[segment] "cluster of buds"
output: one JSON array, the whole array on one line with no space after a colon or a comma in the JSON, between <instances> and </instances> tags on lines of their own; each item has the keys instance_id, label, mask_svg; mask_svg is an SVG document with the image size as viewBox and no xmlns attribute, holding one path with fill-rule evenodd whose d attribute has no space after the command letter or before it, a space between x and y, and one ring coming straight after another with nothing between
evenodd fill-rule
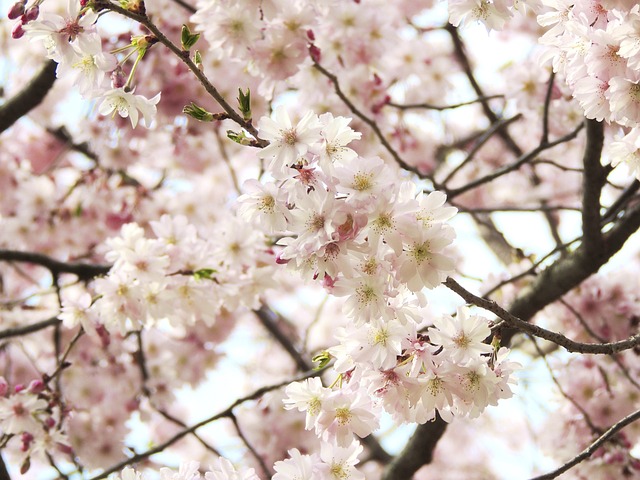
<instances>
[{"instance_id":1,"label":"cluster of buds","mask_svg":"<svg viewBox=\"0 0 640 480\"><path fill-rule=\"evenodd\" d=\"M27 8L27 0L19 0L13 4L8 13L8 18L11 20L17 20L12 29L12 38L17 39L22 37L25 32L23 26L39 17L39 7L40 1L36 1L34 4Z\"/></svg>"}]
</instances>

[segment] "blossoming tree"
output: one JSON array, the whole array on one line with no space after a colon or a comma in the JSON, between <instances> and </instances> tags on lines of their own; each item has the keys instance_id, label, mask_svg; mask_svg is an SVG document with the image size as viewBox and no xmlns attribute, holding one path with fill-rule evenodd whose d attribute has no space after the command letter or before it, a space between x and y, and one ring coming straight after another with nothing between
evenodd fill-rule
<instances>
[{"instance_id":1,"label":"blossoming tree","mask_svg":"<svg viewBox=\"0 0 640 480\"><path fill-rule=\"evenodd\" d=\"M630 0L423 0L154 0L17 0L1 23L4 81L0 111L0 452L0 477L193 480L410 479L515 478L514 460L490 447L494 442L515 443L537 452L527 474L539 478L637 478L640 474L640 305L637 240L630 239L640 226L640 6ZM510 398L540 394L514 385L539 364L547 371L554 404L527 425L527 411L492 424L486 419ZM185 392L204 388L215 392L204 402Z\"/></svg>"}]
</instances>

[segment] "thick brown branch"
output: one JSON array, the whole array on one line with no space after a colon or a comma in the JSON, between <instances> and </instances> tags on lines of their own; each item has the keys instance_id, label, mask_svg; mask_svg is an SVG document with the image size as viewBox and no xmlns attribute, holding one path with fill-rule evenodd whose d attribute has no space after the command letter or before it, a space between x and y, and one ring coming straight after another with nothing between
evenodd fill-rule
<instances>
[{"instance_id":1,"label":"thick brown branch","mask_svg":"<svg viewBox=\"0 0 640 480\"><path fill-rule=\"evenodd\" d=\"M55 326L60 324L61 322L57 317L53 317L48 319L38 322L23 326L17 327L8 328L0 331L0 339L4 339L9 338L20 336L32 333L42 330L51 326Z\"/></svg>"},{"instance_id":2,"label":"thick brown branch","mask_svg":"<svg viewBox=\"0 0 640 480\"><path fill-rule=\"evenodd\" d=\"M640 206L636 205L625 214L604 237L601 249L597 252L588 253L582 244L574 251L557 261L537 276L530 286L523 290L509 308L511 314L525 321L529 320L539 311L546 306L555 301L574 288L591 275L597 272L614 254L620 250L628 238L640 228ZM516 332L503 331L503 340Z\"/></svg>"},{"instance_id":3,"label":"thick brown branch","mask_svg":"<svg viewBox=\"0 0 640 480\"><path fill-rule=\"evenodd\" d=\"M583 243L587 252L592 253L600 250L602 242L600 204L601 191L606 179L609 170L600 164L604 138L603 124L594 120L585 120L587 139L583 160L584 167L582 201L583 206L582 217Z\"/></svg>"},{"instance_id":4,"label":"thick brown branch","mask_svg":"<svg viewBox=\"0 0 640 480\"><path fill-rule=\"evenodd\" d=\"M438 415L435 420L422 425L418 425L414 433L400 454L394 458L384 473L382 480L406 480L411 479L414 473L424 465L430 463L433 458L433 452L442 435L443 435L448 424Z\"/></svg>"},{"instance_id":5,"label":"thick brown branch","mask_svg":"<svg viewBox=\"0 0 640 480\"><path fill-rule=\"evenodd\" d=\"M75 262L62 262L40 253L0 249L0 261L13 262L21 262L34 264L42 266L48 269L54 277L62 273L68 273L76 275L81 281L86 281L98 276L107 274L112 266L108 265L103 265Z\"/></svg>"},{"instance_id":6,"label":"thick brown branch","mask_svg":"<svg viewBox=\"0 0 640 480\"><path fill-rule=\"evenodd\" d=\"M49 60L24 88L0 107L0 133L7 129L20 118L27 114L34 108L40 104L53 85L56 79L56 70L57 64L53 60Z\"/></svg>"}]
</instances>

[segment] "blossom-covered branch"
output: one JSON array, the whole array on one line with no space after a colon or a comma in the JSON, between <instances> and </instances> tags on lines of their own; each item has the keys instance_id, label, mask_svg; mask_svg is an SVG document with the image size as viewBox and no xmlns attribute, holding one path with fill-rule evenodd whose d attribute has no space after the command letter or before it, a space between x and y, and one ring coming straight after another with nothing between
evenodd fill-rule
<instances>
[{"instance_id":1,"label":"blossom-covered branch","mask_svg":"<svg viewBox=\"0 0 640 480\"><path fill-rule=\"evenodd\" d=\"M586 343L576 342L559 333L550 331L534 324L529 323L513 315L499 306L493 301L479 297L469 292L453 279L449 277L442 283L456 293L469 303L490 311L503 320L511 327L549 341L563 347L570 352L574 352L590 354L603 354L610 355L619 352L637 347L640 343L640 335L636 335L627 339L616 342L606 343Z\"/></svg>"}]
</instances>

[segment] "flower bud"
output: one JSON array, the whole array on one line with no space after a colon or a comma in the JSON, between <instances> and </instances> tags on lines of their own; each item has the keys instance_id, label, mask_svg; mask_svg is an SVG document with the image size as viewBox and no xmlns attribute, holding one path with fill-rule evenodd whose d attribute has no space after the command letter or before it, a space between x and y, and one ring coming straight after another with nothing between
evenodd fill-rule
<instances>
[{"instance_id":1,"label":"flower bud","mask_svg":"<svg viewBox=\"0 0 640 480\"><path fill-rule=\"evenodd\" d=\"M126 80L123 70L119 67L111 73L111 78L112 88L121 88L125 86Z\"/></svg>"},{"instance_id":2,"label":"flower bud","mask_svg":"<svg viewBox=\"0 0 640 480\"><path fill-rule=\"evenodd\" d=\"M0 396L5 396L8 391L8 384L4 377L0 376Z\"/></svg>"},{"instance_id":3,"label":"flower bud","mask_svg":"<svg viewBox=\"0 0 640 480\"><path fill-rule=\"evenodd\" d=\"M56 444L59 450L60 451L64 454L70 455L74 454L73 449L70 445L67 445L59 442Z\"/></svg>"},{"instance_id":4,"label":"flower bud","mask_svg":"<svg viewBox=\"0 0 640 480\"><path fill-rule=\"evenodd\" d=\"M31 381L28 387L28 392L35 394L41 393L45 388L45 383L40 380L34 380L32 381Z\"/></svg>"},{"instance_id":5,"label":"flower bud","mask_svg":"<svg viewBox=\"0 0 640 480\"><path fill-rule=\"evenodd\" d=\"M321 59L321 50L317 47L315 45L311 44L308 48L310 56L315 63L319 63Z\"/></svg>"},{"instance_id":6,"label":"flower bud","mask_svg":"<svg viewBox=\"0 0 640 480\"><path fill-rule=\"evenodd\" d=\"M24 390L25 390L26 387L22 384L16 384L14 388L14 393L19 393Z\"/></svg>"},{"instance_id":7,"label":"flower bud","mask_svg":"<svg viewBox=\"0 0 640 480\"><path fill-rule=\"evenodd\" d=\"M12 20L14 20L21 16L25 13L25 1L17 1L17 2L13 4L8 13L8 18Z\"/></svg>"},{"instance_id":8,"label":"flower bud","mask_svg":"<svg viewBox=\"0 0 640 480\"><path fill-rule=\"evenodd\" d=\"M21 22L17 22L14 26L12 30L11 35L13 39L17 39L21 38L24 34L25 33L22 27L22 23Z\"/></svg>"},{"instance_id":9,"label":"flower bud","mask_svg":"<svg viewBox=\"0 0 640 480\"><path fill-rule=\"evenodd\" d=\"M21 20L23 24L24 24L28 23L37 19L39 15L39 6L35 5L33 6L28 8L23 15Z\"/></svg>"},{"instance_id":10,"label":"flower bud","mask_svg":"<svg viewBox=\"0 0 640 480\"><path fill-rule=\"evenodd\" d=\"M34 436L31 433L27 432L23 432L21 436L21 440L22 444L21 449L24 452L28 451L33 440L34 440Z\"/></svg>"}]
</instances>

